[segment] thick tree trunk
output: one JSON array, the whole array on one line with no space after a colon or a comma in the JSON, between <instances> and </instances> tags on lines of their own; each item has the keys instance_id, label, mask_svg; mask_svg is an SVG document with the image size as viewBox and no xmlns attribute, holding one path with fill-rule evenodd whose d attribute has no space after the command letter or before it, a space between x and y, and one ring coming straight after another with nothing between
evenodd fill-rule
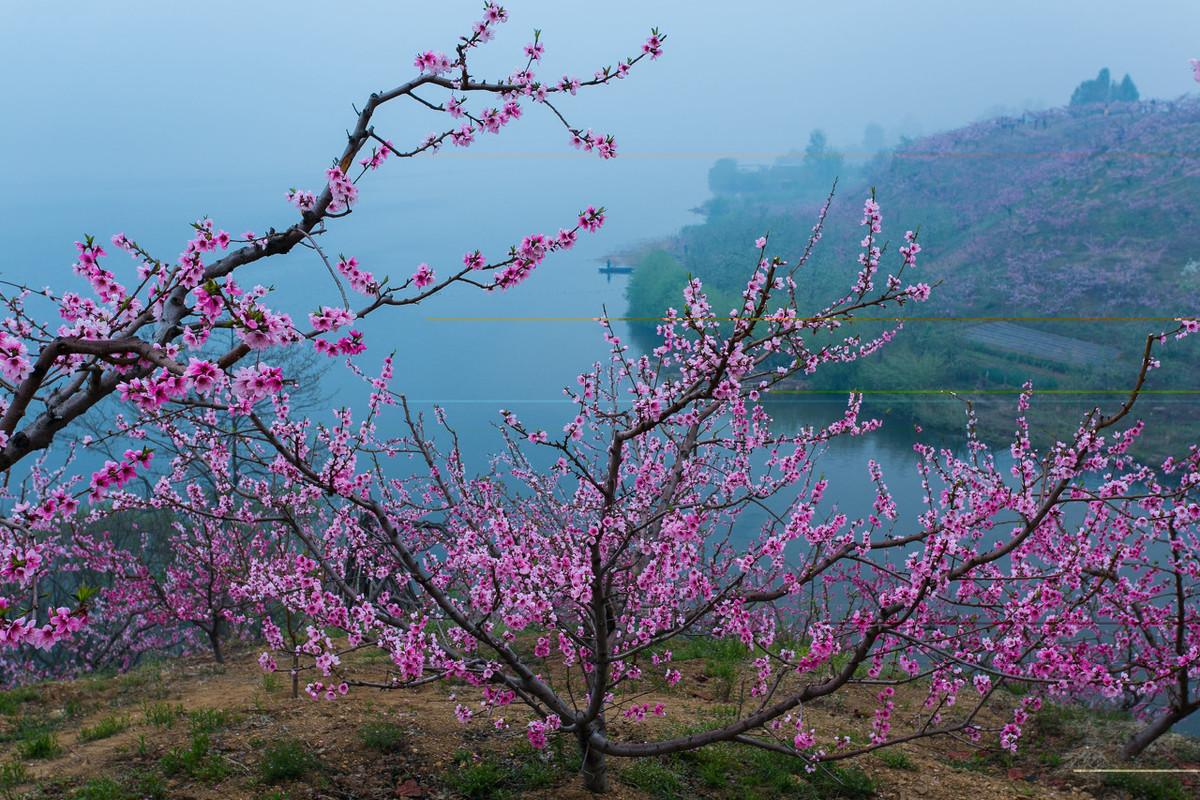
<instances>
[{"instance_id":1,"label":"thick tree trunk","mask_svg":"<svg viewBox=\"0 0 1200 800\"><path fill-rule=\"evenodd\" d=\"M221 664L225 663L221 641L218 628L214 627L208 634L214 657L216 663Z\"/></svg>"},{"instance_id":2,"label":"thick tree trunk","mask_svg":"<svg viewBox=\"0 0 1200 800\"><path fill-rule=\"evenodd\" d=\"M606 755L595 748L589 742L591 730L603 730L602 723L596 727L581 732L579 740L582 756L581 776L585 788L590 791L599 794L607 793L610 788Z\"/></svg>"},{"instance_id":3,"label":"thick tree trunk","mask_svg":"<svg viewBox=\"0 0 1200 800\"><path fill-rule=\"evenodd\" d=\"M1191 705L1182 709L1173 709L1156 718L1136 733L1125 745L1122 752L1123 759L1131 759L1140 754L1158 738L1170 730L1173 725L1185 718L1195 711L1196 707Z\"/></svg>"}]
</instances>

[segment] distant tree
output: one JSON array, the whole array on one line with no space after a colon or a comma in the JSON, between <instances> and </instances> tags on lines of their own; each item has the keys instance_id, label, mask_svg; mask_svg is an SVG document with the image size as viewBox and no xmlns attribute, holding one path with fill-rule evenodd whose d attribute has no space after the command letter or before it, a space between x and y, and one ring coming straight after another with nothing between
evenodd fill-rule
<instances>
[{"instance_id":1,"label":"distant tree","mask_svg":"<svg viewBox=\"0 0 1200 800\"><path fill-rule=\"evenodd\" d=\"M1072 94L1070 105L1080 105L1107 102L1110 92L1111 80L1108 68L1102 68L1096 78L1092 80L1086 80L1079 84Z\"/></svg>"},{"instance_id":2,"label":"distant tree","mask_svg":"<svg viewBox=\"0 0 1200 800\"><path fill-rule=\"evenodd\" d=\"M739 168L736 160L732 158L722 158L715 162L708 172L708 181L709 189L715 194L729 194L737 191L739 179Z\"/></svg>"},{"instance_id":3,"label":"distant tree","mask_svg":"<svg viewBox=\"0 0 1200 800\"><path fill-rule=\"evenodd\" d=\"M1113 83L1108 68L1102 68L1094 80L1084 80L1073 92L1070 103L1072 106L1096 103L1121 102L1136 102L1139 98L1139 93L1130 76L1126 74L1120 84Z\"/></svg>"},{"instance_id":4,"label":"distant tree","mask_svg":"<svg viewBox=\"0 0 1200 800\"><path fill-rule=\"evenodd\" d=\"M885 133L883 127L877 123L869 123L864 130L862 146L864 150L867 154L873 154L883 150L886 146Z\"/></svg>"},{"instance_id":5,"label":"distant tree","mask_svg":"<svg viewBox=\"0 0 1200 800\"><path fill-rule=\"evenodd\" d=\"M809 142L804 151L804 157L805 163L812 164L817 163L828 154L828 142L826 134L820 129L813 129L810 134Z\"/></svg>"},{"instance_id":6,"label":"distant tree","mask_svg":"<svg viewBox=\"0 0 1200 800\"><path fill-rule=\"evenodd\" d=\"M1136 87L1129 74L1126 74L1120 84L1114 88L1112 100L1121 102L1134 102L1138 101L1140 96Z\"/></svg>"},{"instance_id":7,"label":"distant tree","mask_svg":"<svg viewBox=\"0 0 1200 800\"><path fill-rule=\"evenodd\" d=\"M822 185L828 185L842 172L843 160L841 154L829 149L827 137L821 129L814 129L810 134L809 142L805 149L803 163L808 180Z\"/></svg>"}]
</instances>

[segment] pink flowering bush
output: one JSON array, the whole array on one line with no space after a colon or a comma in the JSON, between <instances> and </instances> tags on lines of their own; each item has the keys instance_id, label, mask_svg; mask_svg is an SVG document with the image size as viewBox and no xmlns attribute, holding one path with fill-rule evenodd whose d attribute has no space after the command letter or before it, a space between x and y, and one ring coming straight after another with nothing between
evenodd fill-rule
<instances>
[{"instance_id":1,"label":"pink flowering bush","mask_svg":"<svg viewBox=\"0 0 1200 800\"><path fill-rule=\"evenodd\" d=\"M769 255L764 238L738 308L712 309L699 280L687 285L681 308L667 310L655 349L638 357L606 326L611 358L578 376L566 394L577 409L558 432L531 428L514 413L501 411L506 447L485 474L473 474L440 410L435 434L392 387L392 360L367 381L371 391L362 416L343 409L328 427L289 414L286 391L272 395L271 407L243 407L232 390L212 401L252 423L244 446L282 489L246 484L240 492L263 523L293 534L297 549L253 564L245 593L312 621L306 638L297 648L268 620L263 666L312 673L309 695L333 700L355 685L402 687L451 678L476 687L476 706L459 703L460 721L486 715L507 726L505 706L520 702L530 709L529 741L541 747L550 735L570 735L579 745L586 786L605 789L607 756L650 756L730 741L792 753L816 765L921 736L988 733L978 714L1004 682L1024 681L1065 693L1082 674L1100 691L1116 680L1097 663L1065 646L1080 633L1060 620L1083 610L1079 592L1041 593L1064 565L1053 543L1063 490L1046 496L1013 490L985 471L966 489L960 488L974 461L942 463L951 456L918 445L931 504L905 531L878 465L866 465L876 492L873 513L854 519L826 505L818 455L836 437L867 435L880 423L859 418L859 398L853 395L842 418L789 435L774 429L764 398L792 375L870 356L895 336L894 328L867 339L842 330L863 309L893 308L924 300L930 287L911 279L921 246L907 233L895 272L883 270L882 212L872 197L863 206L860 268L849 290L813 315L796 306L796 288L823 228L823 214L796 262ZM671 710L640 701L652 676L676 686L686 679L671 663L671 640L696 634L734 640L754 654L753 702L734 720L695 734L655 741L611 737L612 717L634 722ZM816 730L803 715L805 703L858 684L883 685L869 739L857 742L841 729ZM1070 486L1106 464L1091 453L1120 415L1086 421L1071 455L1056 454L1051 478ZM344 653L364 647L383 648L391 660L388 677L365 679L341 668ZM928 688L923 713L896 730L893 687L919 680ZM1015 747L1036 695L993 733L1005 747ZM183 438L200 419L161 412L152 423ZM409 433L398 438L379 438L376 421L388 412L403 415ZM227 453L198 446L191 457L225 474ZM1019 525L1000 522L1013 512L1027 516ZM1128 435L1108 447L1123 453Z\"/></svg>"},{"instance_id":2,"label":"pink flowering bush","mask_svg":"<svg viewBox=\"0 0 1200 800\"><path fill-rule=\"evenodd\" d=\"M836 437L867 435L880 423L859 418L859 398L853 395L842 418L789 435L774 429L764 398L790 376L869 356L895 336L892 328L866 340L842 330L861 310L903 306L929 297L929 286L911 279L921 245L906 233L895 272L883 274L882 212L872 197L864 205L860 268L849 290L814 315L800 313L794 291L822 231L823 214L796 262L769 255L765 238L739 308L712 309L699 281L688 283L680 309L667 309L654 350L637 357L607 326L610 358L580 375L565 393L577 410L558 431L531 428L512 412L501 411L506 446L482 475L471 471L441 410L431 431L392 387L392 360L374 377L362 416L343 409L328 427L288 414L286 392L274 396L271 411L226 406L252 421L246 447L287 489L242 491L264 523L291 532L299 548L255 563L244 591L311 621L303 642L289 644L269 620L263 667L315 673L306 688L311 697L333 700L358 685L400 688L449 678L476 687L475 705L458 702L456 714L464 724L481 715L507 727L514 702L529 708L528 741L541 748L551 735L569 735L578 743L585 785L606 788L606 756L657 756L726 740L796 755L815 765L922 737L955 734L1016 750L1025 724L1047 698L1112 697L1134 689L1153 697L1153 684L1118 669L1096 602L1123 584L1124 515L1073 512L1103 485L1108 506L1176 504L1177 491L1155 483L1127 454L1142 425L1121 429L1155 361L1149 339L1142 369L1126 403L1106 417L1097 411L1082 421L1072 441L1037 451L1028 438L1025 394L1007 468L971 432L964 455L916 444L927 510L903 523L877 463L864 465L875 493L872 511L854 519L827 504L818 455ZM671 707L642 701L653 677L677 687L686 679L672 664L672 641L696 635L735 640L753 655L752 701L736 718L697 733L657 740L612 736L611 719L639 722ZM816 729L803 714L806 703L855 686L873 687L877 705L868 736L860 741L841 728ZM382 648L391 659L388 674L374 680L341 668L344 654L363 647ZM1006 683L1033 687L1001 724L985 724L981 713ZM926 693L920 712L896 718L894 688L915 683ZM400 413L409 431L398 438L379 438L376 421L385 413ZM199 447L192 457L221 473L225 454ZM161 415L156 425L186 431L186 417ZM1192 524L1191 512L1171 511L1170 520ZM1196 326L1184 320L1173 333L1180 338Z\"/></svg>"}]
</instances>

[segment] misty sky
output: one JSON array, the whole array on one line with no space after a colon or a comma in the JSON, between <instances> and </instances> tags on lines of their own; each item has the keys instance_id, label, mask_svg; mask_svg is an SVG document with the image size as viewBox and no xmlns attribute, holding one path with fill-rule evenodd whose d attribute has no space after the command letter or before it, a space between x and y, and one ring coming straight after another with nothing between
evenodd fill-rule
<instances>
[{"instance_id":1,"label":"misty sky","mask_svg":"<svg viewBox=\"0 0 1200 800\"><path fill-rule=\"evenodd\" d=\"M496 212L495 237L507 243L531 226L553 229L583 203L605 203L611 210L606 247L670 233L693 218L688 211L704 199L707 167L722 154L760 161L804 144L811 128L821 126L839 148L857 148L867 122L882 124L889 136L938 131L980 118L993 108L1062 105L1078 83L1108 65L1117 78L1129 71L1145 97L1173 98L1195 89L1187 59L1200 54L1200 4L1192 0L1147 0L1135 3L1058 0L867 2L617 2L606 4L540 1L509 3L510 21L476 58L477 74L498 78L512 71L534 26L544 29L544 76L580 75L638 51L652 24L669 33L665 56L626 80L560 103L574 124L616 135L621 158L609 164L571 150L561 126L540 109L470 149L395 168L370 189L404 205L409 237L446 237L448 224L411 217L424 202L471 220L476 231ZM240 231L289 221L281 196L287 187L315 188L353 119L350 105L409 78L417 49L448 50L481 12L480 0L439 0L435 3L212 0L188 4L143 0L68 3L1 0L0 7L0 247L0 273L38 283L70 281L71 243L82 233L130 232L171 254L186 239L186 223L206 213ZM400 144L418 141L442 121L424 109L390 105L377 116L377 129Z\"/></svg>"},{"instance_id":2,"label":"misty sky","mask_svg":"<svg viewBox=\"0 0 1200 800\"><path fill-rule=\"evenodd\" d=\"M877 121L889 132L932 132L976 119L993 107L1053 106L1065 102L1074 86L1107 64L1118 77L1129 71L1145 96L1174 97L1193 89L1186 59L1200 53L1200 4L1190 0L1116 1L1052 0L869 2L617 2L605 4L542 1L509 3L511 18L484 58L496 74L506 73L533 26L544 29L547 75L582 74L637 49L651 24L669 32L667 55L635 80L571 104L580 123L615 132L624 155L775 153L803 143L809 129L819 125L841 146L857 146L865 123ZM345 119L346 106L374 88L390 87L408 77L417 48L449 49L456 35L479 15L479 0L439 0L435 3L212 0L189 4L126 0L36 3L7 0L0 6L0 149L4 180L22 186L56 175L103 179L152 157L160 171L197 173L282 168L341 130L323 121ZM500 149L558 149L562 136L545 128L506 138ZM186 158L187 167L166 162Z\"/></svg>"}]
</instances>

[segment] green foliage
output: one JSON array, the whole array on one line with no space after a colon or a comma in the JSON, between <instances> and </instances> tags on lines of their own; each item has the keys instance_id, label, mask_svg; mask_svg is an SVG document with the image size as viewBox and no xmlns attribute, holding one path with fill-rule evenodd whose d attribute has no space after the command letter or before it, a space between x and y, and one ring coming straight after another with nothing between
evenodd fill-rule
<instances>
[{"instance_id":1,"label":"green foliage","mask_svg":"<svg viewBox=\"0 0 1200 800\"><path fill-rule=\"evenodd\" d=\"M456 767L449 776L450 787L466 798L495 798L499 800L522 797L529 792L550 788L573 776L577 766L574 755L561 739L555 739L547 750L537 751L524 742L515 747L507 756L489 753L477 755L467 751L459 751L454 758Z\"/></svg>"},{"instance_id":2,"label":"green foliage","mask_svg":"<svg viewBox=\"0 0 1200 800\"><path fill-rule=\"evenodd\" d=\"M842 768L830 765L819 765L808 779L820 798L844 798L848 800L864 800L873 796L876 789L874 782L866 773L855 767Z\"/></svg>"},{"instance_id":3,"label":"green foliage","mask_svg":"<svg viewBox=\"0 0 1200 800\"><path fill-rule=\"evenodd\" d=\"M61 753L62 749L53 733L46 731L26 739L18 745L18 752L24 759L52 759Z\"/></svg>"},{"instance_id":4,"label":"green foliage","mask_svg":"<svg viewBox=\"0 0 1200 800\"><path fill-rule=\"evenodd\" d=\"M160 701L147 704L143 707L143 715L147 722L158 727L172 727L174 723L183 713L183 706Z\"/></svg>"},{"instance_id":5,"label":"green foliage","mask_svg":"<svg viewBox=\"0 0 1200 800\"><path fill-rule=\"evenodd\" d=\"M1178 779L1172 776L1132 773L1116 773L1105 776L1104 786L1125 790L1132 800L1186 800L1190 795Z\"/></svg>"},{"instance_id":6,"label":"green foliage","mask_svg":"<svg viewBox=\"0 0 1200 800\"><path fill-rule=\"evenodd\" d=\"M1119 102L1137 102L1140 98L1140 94L1131 78L1127 73L1120 84L1114 88L1113 99Z\"/></svg>"},{"instance_id":7,"label":"green foliage","mask_svg":"<svg viewBox=\"0 0 1200 800\"><path fill-rule=\"evenodd\" d=\"M116 685L120 691L133 691L158 682L162 680L161 668L155 664L148 664L116 677Z\"/></svg>"},{"instance_id":8,"label":"green foliage","mask_svg":"<svg viewBox=\"0 0 1200 800\"><path fill-rule=\"evenodd\" d=\"M1112 84L1109 71L1106 67L1101 69L1095 79L1082 81L1075 89L1070 100L1071 105L1081 105L1095 103L1104 103L1109 101L1112 89Z\"/></svg>"},{"instance_id":9,"label":"green foliage","mask_svg":"<svg viewBox=\"0 0 1200 800\"><path fill-rule=\"evenodd\" d=\"M622 768L619 774L622 781L649 794L656 799L671 800L679 796L684 784L682 776L658 759L639 759Z\"/></svg>"},{"instance_id":10,"label":"green foliage","mask_svg":"<svg viewBox=\"0 0 1200 800\"><path fill-rule=\"evenodd\" d=\"M160 767L165 775L170 776L185 775L189 777L205 781L217 781L228 775L229 767L224 758L211 752L211 741L207 732L194 732L191 737L189 746L185 748L174 748L160 759Z\"/></svg>"},{"instance_id":11,"label":"green foliage","mask_svg":"<svg viewBox=\"0 0 1200 800\"><path fill-rule=\"evenodd\" d=\"M510 779L510 773L497 761L490 759L474 760L471 755L459 753L456 759L456 769L449 775L449 782L453 789L470 800L481 800L485 798L499 798L507 796L506 785Z\"/></svg>"},{"instance_id":12,"label":"green foliage","mask_svg":"<svg viewBox=\"0 0 1200 800\"><path fill-rule=\"evenodd\" d=\"M0 714L8 716L14 716L19 713L23 704L38 701L41 695L36 688L26 686L0 692Z\"/></svg>"},{"instance_id":13,"label":"green foliage","mask_svg":"<svg viewBox=\"0 0 1200 800\"><path fill-rule=\"evenodd\" d=\"M279 691L282 687L279 677L274 673L263 673L261 680L262 688L266 693L271 694Z\"/></svg>"},{"instance_id":14,"label":"green foliage","mask_svg":"<svg viewBox=\"0 0 1200 800\"><path fill-rule=\"evenodd\" d=\"M111 778L96 778L90 780L85 784L77 789L71 796L72 800L127 800L131 797L120 784Z\"/></svg>"},{"instance_id":15,"label":"green foliage","mask_svg":"<svg viewBox=\"0 0 1200 800\"><path fill-rule=\"evenodd\" d=\"M688 274L673 256L663 251L657 250L647 254L636 264L626 291L630 303L629 316L634 317L640 326L653 330L655 323L651 320L657 320L668 307L677 307L681 304L682 291L688 280Z\"/></svg>"},{"instance_id":16,"label":"green foliage","mask_svg":"<svg viewBox=\"0 0 1200 800\"><path fill-rule=\"evenodd\" d=\"M953 759L948 761L949 766L960 770L972 772L988 772L995 766L985 753L976 751L965 758Z\"/></svg>"},{"instance_id":17,"label":"green foliage","mask_svg":"<svg viewBox=\"0 0 1200 800\"><path fill-rule=\"evenodd\" d=\"M161 776L151 771L144 771L134 776L132 783L133 795L138 800L165 800L168 796L165 784Z\"/></svg>"},{"instance_id":18,"label":"green foliage","mask_svg":"<svg viewBox=\"0 0 1200 800\"><path fill-rule=\"evenodd\" d=\"M7 789L25 782L28 780L28 772L24 763L18 761L6 762L0 765L0 789Z\"/></svg>"},{"instance_id":19,"label":"green foliage","mask_svg":"<svg viewBox=\"0 0 1200 800\"><path fill-rule=\"evenodd\" d=\"M44 717L24 716L17 717L4 731L0 732L0 742L26 741L53 729L54 725L51 720Z\"/></svg>"},{"instance_id":20,"label":"green foliage","mask_svg":"<svg viewBox=\"0 0 1200 800\"><path fill-rule=\"evenodd\" d=\"M394 723L380 720L369 722L360 727L359 732L360 739L366 747L381 752L395 752L401 749L404 741L404 735L400 726Z\"/></svg>"},{"instance_id":21,"label":"green foliage","mask_svg":"<svg viewBox=\"0 0 1200 800\"><path fill-rule=\"evenodd\" d=\"M1119 84L1112 80L1108 69L1103 67L1095 79L1083 81L1074 91L1069 104L1075 106L1098 103L1119 102L1135 102L1139 100L1139 93L1130 75L1126 74Z\"/></svg>"},{"instance_id":22,"label":"green foliage","mask_svg":"<svg viewBox=\"0 0 1200 800\"><path fill-rule=\"evenodd\" d=\"M708 184L711 191L716 194L725 194L738 191L740 183L741 174L736 160L731 158L723 158L716 161L710 169L708 175Z\"/></svg>"},{"instance_id":23,"label":"green foliage","mask_svg":"<svg viewBox=\"0 0 1200 800\"><path fill-rule=\"evenodd\" d=\"M294 739L282 739L270 743L265 749L260 766L260 772L264 781L272 784L301 777L311 767L313 758L304 743Z\"/></svg>"},{"instance_id":24,"label":"green foliage","mask_svg":"<svg viewBox=\"0 0 1200 800\"><path fill-rule=\"evenodd\" d=\"M79 741L87 742L105 739L124 731L129 727L129 718L112 715L102 719L93 726L82 728L79 733Z\"/></svg>"},{"instance_id":25,"label":"green foliage","mask_svg":"<svg viewBox=\"0 0 1200 800\"><path fill-rule=\"evenodd\" d=\"M881 750L878 754L878 758L887 768L913 771L917 770L917 765L907 754L902 751L896 750Z\"/></svg>"},{"instance_id":26,"label":"green foliage","mask_svg":"<svg viewBox=\"0 0 1200 800\"><path fill-rule=\"evenodd\" d=\"M162 778L154 772L143 771L121 781L106 777L93 778L74 790L70 796L71 800L164 800L168 797L167 790Z\"/></svg>"},{"instance_id":27,"label":"green foliage","mask_svg":"<svg viewBox=\"0 0 1200 800\"><path fill-rule=\"evenodd\" d=\"M844 167L844 158L829 147L826 135L819 129L814 129L810 134L809 142L806 147L802 164L805 173L804 180L806 184L821 187L822 192L827 190L839 176Z\"/></svg>"},{"instance_id":28,"label":"green foliage","mask_svg":"<svg viewBox=\"0 0 1200 800\"><path fill-rule=\"evenodd\" d=\"M691 794L730 800L771 800L788 797L806 800L823 800L869 798L874 794L874 784L866 774L857 768L842 768L831 765L817 765L811 773L806 769L807 763L802 758L730 743L721 743L656 759L642 759L631 764L622 765L619 774L622 781L638 787L656 797L667 798ZM678 728L671 735L685 735L701 730L703 726Z\"/></svg>"},{"instance_id":29,"label":"green foliage","mask_svg":"<svg viewBox=\"0 0 1200 800\"><path fill-rule=\"evenodd\" d=\"M191 731L204 733L213 732L227 726L232 720L232 714L228 710L211 708L201 708L188 713L189 726Z\"/></svg>"}]
</instances>

